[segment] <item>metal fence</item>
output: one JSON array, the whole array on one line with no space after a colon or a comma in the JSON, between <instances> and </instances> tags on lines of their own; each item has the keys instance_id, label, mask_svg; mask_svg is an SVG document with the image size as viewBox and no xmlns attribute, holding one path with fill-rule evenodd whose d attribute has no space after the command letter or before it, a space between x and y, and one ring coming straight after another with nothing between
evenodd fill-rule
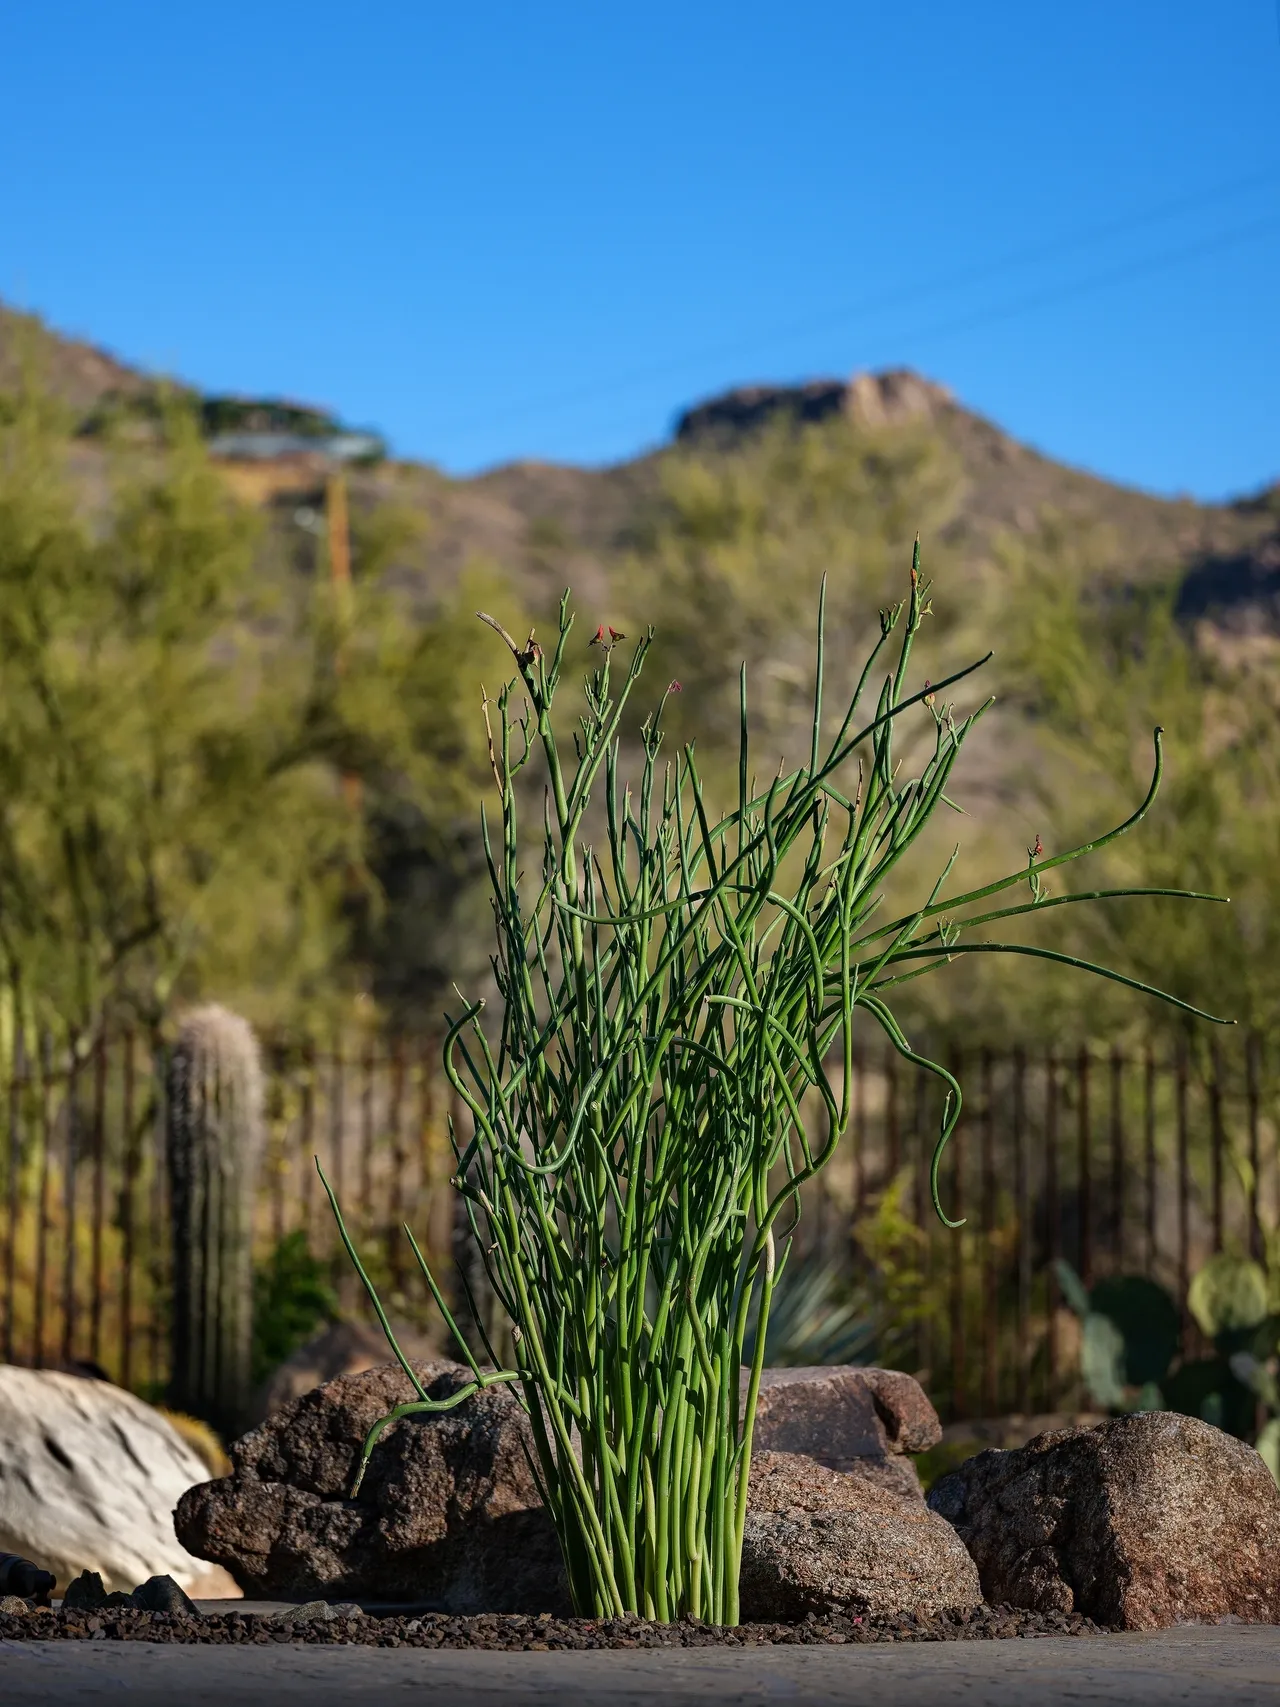
<instances>
[{"instance_id":1,"label":"metal fence","mask_svg":"<svg viewBox=\"0 0 1280 1707\"><path fill-rule=\"evenodd\" d=\"M898 1358L919 1372L944 1416L1051 1410L1080 1402L1075 1324L1059 1296L1055 1263L1068 1260L1087 1284L1109 1273L1145 1273L1183 1300L1191 1274L1215 1250L1261 1254L1280 1217L1275 1079L1257 1038L1123 1051L1088 1045L1039 1053L980 1049L948 1058L966 1090L965 1112L941 1171L943 1206L966 1226L954 1233L938 1225L929 1202L928 1165L940 1110L937 1083L877 1048L855 1059L852 1130L825 1175L808 1190L791 1262L802 1268L820 1263L873 1299L883 1279L867 1262L871 1250L897 1272L882 1305L909 1299L908 1333L897 1335ZM0 1359L42 1367L90 1360L126 1386L157 1396L167 1383L169 1246L162 1055L126 1034L75 1060L46 1039L14 1044L0 1089ZM346 1310L361 1313L313 1164L320 1156L368 1265L398 1314L428 1321L400 1223L414 1225L439 1270L449 1272L453 1219L446 1095L436 1038L373 1037L334 1044L283 1044L266 1049L268 1134L255 1231L261 1260L298 1231L330 1269Z\"/></svg>"}]
</instances>

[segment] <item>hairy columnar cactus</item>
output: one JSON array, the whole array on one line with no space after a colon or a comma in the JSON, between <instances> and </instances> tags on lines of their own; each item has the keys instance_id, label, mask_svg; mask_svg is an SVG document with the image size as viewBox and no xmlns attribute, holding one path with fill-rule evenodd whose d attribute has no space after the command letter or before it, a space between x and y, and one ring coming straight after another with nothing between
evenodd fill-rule
<instances>
[{"instance_id":1,"label":"hairy columnar cactus","mask_svg":"<svg viewBox=\"0 0 1280 1707\"><path fill-rule=\"evenodd\" d=\"M190 1012L184 1019L170 1058L167 1089L167 1149L173 1220L173 1283L171 1404L231 1436L243 1427L250 1398L253 1300L252 1221L262 1133L262 1075L257 1041L247 1021L213 1004Z\"/></svg>"}]
</instances>

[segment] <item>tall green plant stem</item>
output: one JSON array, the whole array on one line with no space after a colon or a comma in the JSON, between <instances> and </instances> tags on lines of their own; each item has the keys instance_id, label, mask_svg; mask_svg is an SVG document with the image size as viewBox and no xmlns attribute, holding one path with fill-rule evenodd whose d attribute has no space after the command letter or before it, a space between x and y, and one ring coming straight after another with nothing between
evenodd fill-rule
<instances>
[{"instance_id":1,"label":"tall green plant stem","mask_svg":"<svg viewBox=\"0 0 1280 1707\"><path fill-rule=\"evenodd\" d=\"M887 612L856 690L833 719L824 710L824 620L820 606L809 762L758 787L752 780L743 676L737 802L719 819L710 814L693 746L662 760L662 701L642 726L638 781L624 784L619 726L653 638L643 636L621 673L605 630L566 767L552 710L573 628L565 597L552 656L484 617L509 646L518 675L499 695L489 737L501 822L482 822L498 934L493 966L502 1009L491 1030L474 1002L451 1019L444 1049L446 1072L469 1117L453 1134L456 1176L492 1284L513 1325L514 1368L483 1363L445 1312L479 1386L513 1381L529 1414L543 1492L558 1529L574 1602L580 1612L735 1622L753 1434L772 1291L785 1262L804 1184L827 1164L849 1123L855 1016L873 1019L905 1057L942 1081L942 1111L931 1176L939 1216L938 1162L961 1111L961 1088L946 1068L911 1048L886 1001L886 991L965 952L1035 952L1111 978L1123 975L1050 951L960 936L1046 904L1040 873L1100 847L1140 822L1154 799L1162 766L1158 731L1152 787L1136 814L1107 835L945 902L939 898L955 856L919 908L887 925L870 924L884 884L940 805L963 744L985 705L959 720L939 696L978 666L909 692L911 646L930 607L916 549L907 600ZM933 744L918 776L900 781L891 750L896 722L910 713L932 722ZM546 777L535 864L526 864L520 774L537 758ZM898 643L872 715L858 727L860 700L891 637ZM964 917L963 913L1024 880L1031 900ZM599 852L583 839L588 807L596 799L605 834ZM420 1396L395 1414L436 1409L407 1365Z\"/></svg>"}]
</instances>

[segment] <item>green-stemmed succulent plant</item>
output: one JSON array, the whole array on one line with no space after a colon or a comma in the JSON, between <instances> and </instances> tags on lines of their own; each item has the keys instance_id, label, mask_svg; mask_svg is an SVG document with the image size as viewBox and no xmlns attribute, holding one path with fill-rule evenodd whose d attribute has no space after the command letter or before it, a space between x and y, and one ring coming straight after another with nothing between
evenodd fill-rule
<instances>
[{"instance_id":1,"label":"green-stemmed succulent plant","mask_svg":"<svg viewBox=\"0 0 1280 1707\"><path fill-rule=\"evenodd\" d=\"M418 1395L370 1432L364 1462L386 1421L459 1403L493 1382L513 1383L529 1415L542 1491L559 1533L573 1601L580 1612L735 1622L752 1437L772 1299L805 1183L830 1160L849 1121L855 1025L872 1019L907 1059L942 1082L942 1113L932 1167L933 1200L940 1217L937 1164L960 1113L961 1088L945 1067L912 1049L888 1005L893 988L964 953L1015 952L1082 966L1049 948L972 939L973 928L1095 895L1045 896L1041 874L1109 843L1144 817L1160 784L1160 739L1149 794L1125 825L1053 858L1033 849L1025 869L962 895L941 899L955 855L918 908L886 924L874 920L883 885L938 808L978 711L959 719L941 695L978 664L934 685L908 686L911 649L929 606L916 548L907 600L887 612L853 695L829 718L824 702L824 632L820 608L811 739L804 764L758 785L752 778L743 674L737 799L725 816L712 816L692 745L664 760L661 699L643 726L635 786L624 781L620 729L653 636L642 637L621 671L614 656L623 637L604 627L569 760L552 717L573 626L564 600L554 650L516 641L486 616L510 649L519 676L498 695L491 747L502 820L484 826L498 936L494 967L502 1013L489 1028L474 1002L450 1021L445 1069L469 1116L453 1135L457 1176L491 1283L512 1323L513 1367L463 1335L415 1242L413 1249L475 1378L447 1401L432 1401L402 1357ZM900 778L891 752L895 726L908 712L932 720L933 744L918 776ZM546 784L541 825L523 830L521 773L538 761ZM895 635L898 645L867 721L857 723L862 695ZM1023 882L1030 898L984 910L982 904ZM590 803L604 844L583 841ZM1086 968L1145 990L1119 972Z\"/></svg>"}]
</instances>

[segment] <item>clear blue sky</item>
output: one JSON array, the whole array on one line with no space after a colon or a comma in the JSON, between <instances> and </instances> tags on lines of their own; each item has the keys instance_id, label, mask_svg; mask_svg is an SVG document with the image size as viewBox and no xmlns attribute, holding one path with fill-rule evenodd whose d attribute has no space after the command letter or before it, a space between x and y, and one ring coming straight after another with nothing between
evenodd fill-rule
<instances>
[{"instance_id":1,"label":"clear blue sky","mask_svg":"<svg viewBox=\"0 0 1280 1707\"><path fill-rule=\"evenodd\" d=\"M1275 0L1080 0L1054 6L1017 0L708 0L335 3L282 0L43 0L7 9L0 64L0 295L131 358L206 386L317 400L387 432L398 451L466 471L518 456L604 463L661 440L680 405L735 384L906 363L949 384L964 400L1054 456L1154 490L1221 497L1280 477L1280 31Z\"/></svg>"}]
</instances>

